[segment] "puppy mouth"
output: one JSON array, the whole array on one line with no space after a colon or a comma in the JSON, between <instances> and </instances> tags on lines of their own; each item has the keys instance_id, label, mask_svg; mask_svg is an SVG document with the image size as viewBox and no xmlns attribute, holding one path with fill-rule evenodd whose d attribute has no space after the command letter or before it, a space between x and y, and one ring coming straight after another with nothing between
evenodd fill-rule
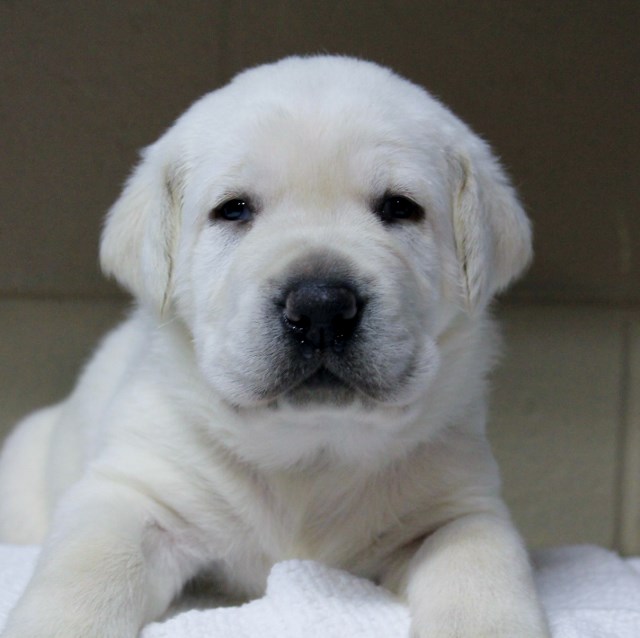
<instances>
[{"instance_id":1,"label":"puppy mouth","mask_svg":"<svg viewBox=\"0 0 640 638\"><path fill-rule=\"evenodd\" d=\"M337 406L349 403L355 399L357 391L333 371L323 364L318 367L310 374L284 392L282 396L289 404L300 406L315 404L325 404L329 403Z\"/></svg>"},{"instance_id":2,"label":"puppy mouth","mask_svg":"<svg viewBox=\"0 0 640 638\"><path fill-rule=\"evenodd\" d=\"M319 389L320 390L346 386L347 385L340 377L323 365L321 365L317 370L307 377L295 387L300 387L302 386L311 390Z\"/></svg>"}]
</instances>

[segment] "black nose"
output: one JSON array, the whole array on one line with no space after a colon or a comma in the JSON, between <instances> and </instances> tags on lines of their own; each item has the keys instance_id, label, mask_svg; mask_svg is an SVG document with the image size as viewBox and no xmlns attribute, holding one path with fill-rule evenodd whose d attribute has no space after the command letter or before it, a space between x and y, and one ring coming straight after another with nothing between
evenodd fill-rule
<instances>
[{"instance_id":1,"label":"black nose","mask_svg":"<svg viewBox=\"0 0 640 638\"><path fill-rule=\"evenodd\" d=\"M336 353L342 352L346 344L352 337L359 322L364 302L347 283L316 280L303 280L292 285L286 292L282 318L285 328L296 340L300 346L303 356L310 357L316 352L321 352L330 349Z\"/></svg>"}]
</instances>

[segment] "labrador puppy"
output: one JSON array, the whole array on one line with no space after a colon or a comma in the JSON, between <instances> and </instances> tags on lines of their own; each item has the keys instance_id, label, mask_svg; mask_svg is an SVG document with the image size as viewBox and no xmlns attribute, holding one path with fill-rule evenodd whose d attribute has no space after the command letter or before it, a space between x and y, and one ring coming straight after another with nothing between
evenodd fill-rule
<instances>
[{"instance_id":1,"label":"labrador puppy","mask_svg":"<svg viewBox=\"0 0 640 638\"><path fill-rule=\"evenodd\" d=\"M10 617L2 638L129 638L163 614L188 581L205 574L232 595L259 597L274 562L294 558L314 559L381 583L407 600L415 638L541 638L550 636L534 590L526 552L501 499L499 475L485 436L486 377L496 355L497 335L487 310L491 297L518 276L531 258L530 226L511 185L487 145L423 89L372 63L340 57L289 58L248 71L196 102L156 143L148 147L106 220L100 254L103 268L133 294L137 303L129 319L106 337L69 398L26 418L7 441L0 464L0 539L9 542L45 543L35 575Z\"/></svg>"}]
</instances>

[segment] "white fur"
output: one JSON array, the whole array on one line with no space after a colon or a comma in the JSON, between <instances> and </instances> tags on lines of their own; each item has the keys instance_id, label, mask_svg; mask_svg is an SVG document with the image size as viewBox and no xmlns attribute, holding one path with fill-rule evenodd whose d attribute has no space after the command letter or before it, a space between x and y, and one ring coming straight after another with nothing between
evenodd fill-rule
<instances>
[{"instance_id":1,"label":"white fur","mask_svg":"<svg viewBox=\"0 0 640 638\"><path fill-rule=\"evenodd\" d=\"M312 558L375 579L409 599L415 636L422 638L542 638L549 635L533 589L526 553L500 499L498 472L484 435L485 379L496 351L496 335L486 309L491 297L521 272L530 258L530 226L507 179L486 145L428 93L374 64L340 57L292 58L245 72L227 86L197 101L156 144L149 147L107 218L101 245L101 262L139 301L129 320L106 338L67 401L26 419L7 442L0 463L0 540L45 543L35 577L9 620L3 638L123 638L136 636L141 626L162 614L187 580L204 572L236 594L260 596L271 565L286 558ZM292 378L272 308L273 293L288 275L340 264L371 293L357 340L351 400L302 405L288 399ZM387 191L409 196L426 210L425 220L383 225L371 207ZM249 224L209 220L210 210L230 197L251 196L258 210Z\"/></svg>"}]
</instances>

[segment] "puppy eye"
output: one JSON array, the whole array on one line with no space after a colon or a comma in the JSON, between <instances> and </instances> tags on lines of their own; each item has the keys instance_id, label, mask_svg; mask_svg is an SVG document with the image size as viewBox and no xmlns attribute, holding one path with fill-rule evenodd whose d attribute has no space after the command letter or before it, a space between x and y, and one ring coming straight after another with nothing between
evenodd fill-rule
<instances>
[{"instance_id":1,"label":"puppy eye","mask_svg":"<svg viewBox=\"0 0 640 638\"><path fill-rule=\"evenodd\" d=\"M215 208L209 216L213 219L217 219L236 222L246 222L252 219L254 213L253 208L249 201L241 198L227 200Z\"/></svg>"},{"instance_id":2,"label":"puppy eye","mask_svg":"<svg viewBox=\"0 0 640 638\"><path fill-rule=\"evenodd\" d=\"M377 208L378 213L383 222L390 223L407 220L414 221L418 221L424 217L424 210L415 202L405 196L395 195L386 195L380 202Z\"/></svg>"}]
</instances>

